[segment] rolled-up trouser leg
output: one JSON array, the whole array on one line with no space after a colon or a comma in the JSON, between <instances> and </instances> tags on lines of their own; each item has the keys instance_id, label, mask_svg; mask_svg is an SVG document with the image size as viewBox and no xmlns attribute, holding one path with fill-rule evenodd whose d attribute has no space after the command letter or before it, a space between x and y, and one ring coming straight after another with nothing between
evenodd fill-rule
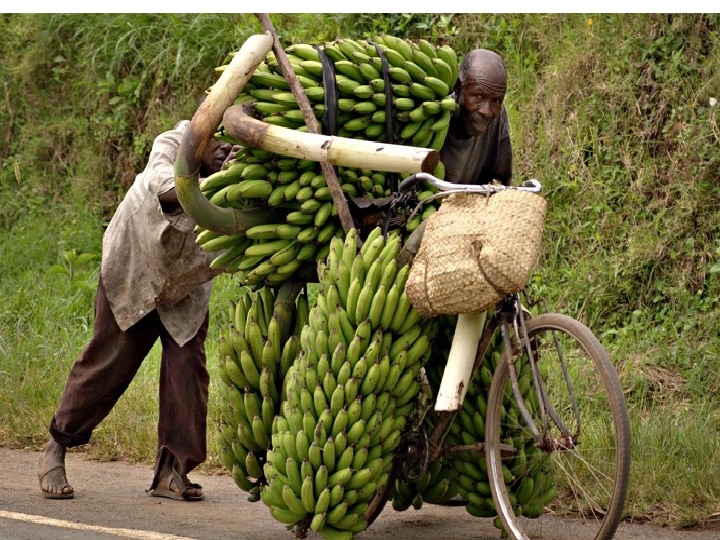
<instances>
[{"instance_id":1,"label":"rolled-up trouser leg","mask_svg":"<svg viewBox=\"0 0 720 540\"><path fill-rule=\"evenodd\" d=\"M159 335L160 323L157 313L153 311L135 325L123 333L117 325L106 297L103 285L100 279L95 302L95 315L93 336L72 367L64 388L59 404L50 426L50 433L57 442L66 447L77 446L88 442L94 429L109 413L128 386Z\"/></svg>"},{"instance_id":2,"label":"rolled-up trouser leg","mask_svg":"<svg viewBox=\"0 0 720 540\"><path fill-rule=\"evenodd\" d=\"M172 465L179 474L185 475L206 459L206 430L209 377L206 367L205 339L207 335L209 317L206 313L205 320L195 336L183 346L179 347L166 331L162 331L161 337L163 353L160 374L160 404L158 428L158 447L154 485L163 463L162 456L166 450L172 455Z\"/></svg>"}]
</instances>

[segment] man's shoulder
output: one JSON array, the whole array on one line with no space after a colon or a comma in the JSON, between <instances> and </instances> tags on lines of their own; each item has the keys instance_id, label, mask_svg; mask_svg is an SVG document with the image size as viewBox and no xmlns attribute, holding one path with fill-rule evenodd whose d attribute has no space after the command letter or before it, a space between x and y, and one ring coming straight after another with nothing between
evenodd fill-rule
<instances>
[{"instance_id":1,"label":"man's shoulder","mask_svg":"<svg viewBox=\"0 0 720 540\"><path fill-rule=\"evenodd\" d=\"M169 138L174 138L185 133L190 124L190 120L180 120L172 128L160 133L156 138L158 139Z\"/></svg>"},{"instance_id":2,"label":"man's shoulder","mask_svg":"<svg viewBox=\"0 0 720 540\"><path fill-rule=\"evenodd\" d=\"M171 129L157 135L154 141L154 146L159 149L165 149L168 147L178 147L190 123L188 120L181 120Z\"/></svg>"},{"instance_id":3,"label":"man's shoulder","mask_svg":"<svg viewBox=\"0 0 720 540\"><path fill-rule=\"evenodd\" d=\"M190 122L191 121L183 119L185 120L181 120L174 126L173 130L175 131L179 131L184 132L190 124Z\"/></svg>"}]
</instances>

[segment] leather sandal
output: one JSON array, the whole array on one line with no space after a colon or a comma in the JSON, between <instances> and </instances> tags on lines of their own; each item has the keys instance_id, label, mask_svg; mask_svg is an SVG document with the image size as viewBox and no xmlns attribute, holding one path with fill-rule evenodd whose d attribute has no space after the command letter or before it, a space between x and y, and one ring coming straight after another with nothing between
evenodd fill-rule
<instances>
[{"instance_id":1,"label":"leather sandal","mask_svg":"<svg viewBox=\"0 0 720 540\"><path fill-rule=\"evenodd\" d=\"M191 501L197 501L205 499L202 491L202 487L198 484L190 482L186 477L184 478L173 468L169 470L169 480L165 487L157 486L147 491L150 496L168 498L176 500Z\"/></svg>"},{"instance_id":2,"label":"leather sandal","mask_svg":"<svg viewBox=\"0 0 720 540\"><path fill-rule=\"evenodd\" d=\"M43 488L43 480L50 473L59 469L65 473L65 467L62 465L58 465L42 473L38 473L38 477L41 490L43 497L47 499L69 499L74 497L74 491L71 485L67 483L63 484L60 492L52 492L48 491ZM70 488L70 492L65 492L65 488Z\"/></svg>"}]
</instances>

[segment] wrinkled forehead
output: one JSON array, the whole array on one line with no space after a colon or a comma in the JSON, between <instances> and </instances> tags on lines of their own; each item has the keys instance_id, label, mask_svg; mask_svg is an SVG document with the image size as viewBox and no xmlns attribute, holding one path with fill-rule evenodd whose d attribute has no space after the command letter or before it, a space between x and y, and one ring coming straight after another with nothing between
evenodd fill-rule
<instances>
[{"instance_id":1,"label":"wrinkled forehead","mask_svg":"<svg viewBox=\"0 0 720 540\"><path fill-rule=\"evenodd\" d=\"M505 66L501 58L498 54L488 50L482 49L477 49L467 54L463 60L459 76L461 82L473 84L497 91L505 92L506 87L506 80L507 78Z\"/></svg>"}]
</instances>

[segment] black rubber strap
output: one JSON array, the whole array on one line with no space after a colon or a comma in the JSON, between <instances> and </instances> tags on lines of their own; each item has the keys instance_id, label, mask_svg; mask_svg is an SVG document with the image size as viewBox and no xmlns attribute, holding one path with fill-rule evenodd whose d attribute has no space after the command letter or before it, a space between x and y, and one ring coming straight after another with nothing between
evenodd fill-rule
<instances>
[{"instance_id":1,"label":"black rubber strap","mask_svg":"<svg viewBox=\"0 0 720 540\"><path fill-rule=\"evenodd\" d=\"M389 66L387 59L381 47L376 43L372 41L368 42L374 45L379 57L381 60L381 64L384 83L384 92L386 97L385 106L386 117L385 121L386 125L386 130L388 137L388 143L395 144L396 139L395 128L395 121L393 113L393 99L392 86L388 68Z\"/></svg>"},{"instance_id":2,"label":"black rubber strap","mask_svg":"<svg viewBox=\"0 0 720 540\"><path fill-rule=\"evenodd\" d=\"M323 115L323 134L332 136L336 135L338 130L338 99L339 97L333 63L322 48L316 45L312 46L318 51L320 60L322 64L323 86L325 91L324 96L324 103L325 109Z\"/></svg>"},{"instance_id":3,"label":"black rubber strap","mask_svg":"<svg viewBox=\"0 0 720 540\"><path fill-rule=\"evenodd\" d=\"M381 64L384 83L384 92L386 97L385 104L385 108L386 116L385 120L388 143L395 144L396 140L395 125L395 120L393 112L393 97L392 86L389 71L389 63L381 47L375 42L369 40L369 43L374 45L378 55L381 60ZM397 174L390 174L390 183L391 191L394 192L398 190L398 178Z\"/></svg>"}]
</instances>

